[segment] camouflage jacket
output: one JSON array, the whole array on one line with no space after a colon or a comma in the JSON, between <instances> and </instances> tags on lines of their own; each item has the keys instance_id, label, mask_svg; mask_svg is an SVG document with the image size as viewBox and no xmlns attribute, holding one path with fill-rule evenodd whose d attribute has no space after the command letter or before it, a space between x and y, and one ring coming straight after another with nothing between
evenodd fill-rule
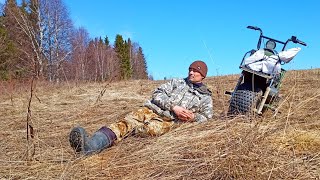
<instances>
[{"instance_id":1,"label":"camouflage jacket","mask_svg":"<svg viewBox=\"0 0 320 180\"><path fill-rule=\"evenodd\" d=\"M156 113L161 116L167 117L171 119L176 119L174 114L171 108L176 105L180 106L192 111L195 115L195 121L200 122L206 121L211 118L212 118L213 114L213 105L211 95L211 91L204 85L199 87L195 87L187 78L183 79L174 79L164 84L159 87L153 92L152 99L148 101L143 105L151 109Z\"/></svg>"}]
</instances>

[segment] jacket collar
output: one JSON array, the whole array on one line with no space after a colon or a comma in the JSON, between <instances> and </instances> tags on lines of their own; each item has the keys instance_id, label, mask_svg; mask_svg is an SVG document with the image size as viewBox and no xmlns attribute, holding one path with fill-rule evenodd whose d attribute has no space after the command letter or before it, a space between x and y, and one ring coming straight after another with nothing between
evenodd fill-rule
<instances>
[{"instance_id":1,"label":"jacket collar","mask_svg":"<svg viewBox=\"0 0 320 180\"><path fill-rule=\"evenodd\" d=\"M206 94L211 96L212 94L212 92L208 89L206 85L201 82L202 83L196 83L198 84L193 83L187 78L184 79L185 81L188 85L188 86L202 94Z\"/></svg>"}]
</instances>

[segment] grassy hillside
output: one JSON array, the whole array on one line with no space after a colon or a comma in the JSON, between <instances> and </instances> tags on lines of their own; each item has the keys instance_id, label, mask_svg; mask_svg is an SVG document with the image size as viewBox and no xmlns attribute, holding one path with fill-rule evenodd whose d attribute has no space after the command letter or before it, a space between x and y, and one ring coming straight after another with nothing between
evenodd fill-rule
<instances>
[{"instance_id":1,"label":"grassy hillside","mask_svg":"<svg viewBox=\"0 0 320 180\"><path fill-rule=\"evenodd\" d=\"M69 145L68 135L73 126L78 124L84 127L91 133L102 126L114 122L127 113L140 107L146 99L150 98L152 91L165 81L137 81L97 84L83 84L67 83L63 85L55 85L43 83L36 84L34 90L30 108L31 112L30 123L34 130L34 138L27 140L26 129L28 104L30 97L30 83L19 83L9 82L0 84L0 179L320 179L320 69L300 71L292 71L288 72L284 81L281 92L283 100L276 115L269 111L264 116L251 120L241 116L230 119L224 118L228 107L229 96L224 95L224 90L230 90L235 86L238 75L214 77L208 77L205 81L213 92L215 117L210 122L199 124L194 123L184 124L161 137L129 137L123 141L99 154L88 157L80 157L75 155Z\"/></svg>"}]
</instances>

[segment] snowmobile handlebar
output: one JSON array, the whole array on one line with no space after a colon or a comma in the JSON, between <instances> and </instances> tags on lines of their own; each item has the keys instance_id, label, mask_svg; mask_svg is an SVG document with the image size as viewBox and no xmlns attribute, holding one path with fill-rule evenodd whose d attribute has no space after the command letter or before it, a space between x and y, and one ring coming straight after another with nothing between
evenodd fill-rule
<instances>
[{"instance_id":1,"label":"snowmobile handlebar","mask_svg":"<svg viewBox=\"0 0 320 180\"><path fill-rule=\"evenodd\" d=\"M308 45L304 42L296 38L296 36L292 36L291 39L292 42L294 43L298 43L304 46L306 46Z\"/></svg>"},{"instance_id":2,"label":"snowmobile handlebar","mask_svg":"<svg viewBox=\"0 0 320 180\"><path fill-rule=\"evenodd\" d=\"M262 31L259 27L255 26L247 26L248 29L257 30L260 32L260 36L262 36L263 32Z\"/></svg>"},{"instance_id":3,"label":"snowmobile handlebar","mask_svg":"<svg viewBox=\"0 0 320 180\"><path fill-rule=\"evenodd\" d=\"M254 26L247 26L248 29L257 30L260 32L260 36L257 44L257 49L260 49L262 39L272 40L273 41L278 43L283 44L282 52L284 49L285 51L285 49L287 45L290 41L297 44L297 43L303 45L303 46L307 46L308 45L304 42L296 38L296 36L293 36L285 42L280 41L263 35L262 29L258 28L260 27Z\"/></svg>"},{"instance_id":4,"label":"snowmobile handlebar","mask_svg":"<svg viewBox=\"0 0 320 180\"><path fill-rule=\"evenodd\" d=\"M248 29L259 30L260 32L261 29L255 26L247 26Z\"/></svg>"}]
</instances>

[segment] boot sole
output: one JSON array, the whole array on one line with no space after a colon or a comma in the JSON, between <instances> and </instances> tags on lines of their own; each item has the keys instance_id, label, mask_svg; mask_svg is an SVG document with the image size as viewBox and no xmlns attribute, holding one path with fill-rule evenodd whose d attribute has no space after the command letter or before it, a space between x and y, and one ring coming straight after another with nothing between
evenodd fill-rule
<instances>
[{"instance_id":1,"label":"boot sole","mask_svg":"<svg viewBox=\"0 0 320 180\"><path fill-rule=\"evenodd\" d=\"M84 137L86 134L83 128L79 127L75 127L75 129L74 127L70 133L69 138L69 140L70 144L73 149L78 153L84 151L84 141L85 137Z\"/></svg>"}]
</instances>

